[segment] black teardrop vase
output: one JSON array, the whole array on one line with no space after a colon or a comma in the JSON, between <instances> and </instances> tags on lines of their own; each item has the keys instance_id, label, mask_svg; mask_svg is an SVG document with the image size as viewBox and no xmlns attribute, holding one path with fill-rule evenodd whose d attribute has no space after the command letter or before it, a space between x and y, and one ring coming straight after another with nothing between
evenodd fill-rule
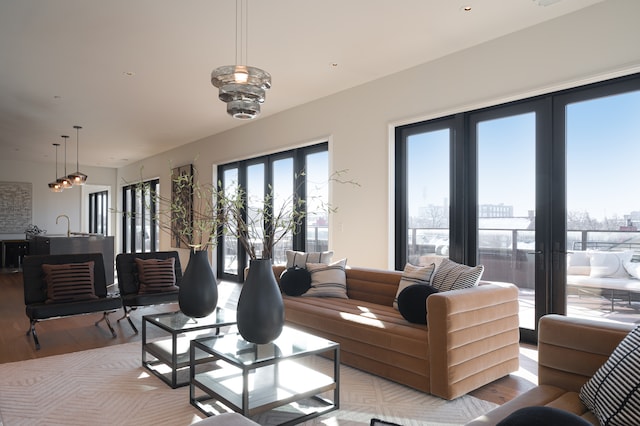
<instances>
[{"instance_id":1,"label":"black teardrop vase","mask_svg":"<svg viewBox=\"0 0 640 426\"><path fill-rule=\"evenodd\" d=\"M281 334L285 320L283 299L272 269L272 264L270 259L251 260L247 278L243 285L239 298L237 308L237 325L239 333L246 341L259 344L265 344L273 341Z\"/></svg>"},{"instance_id":2,"label":"black teardrop vase","mask_svg":"<svg viewBox=\"0 0 640 426\"><path fill-rule=\"evenodd\" d=\"M208 253L205 249L200 251L192 251L179 288L179 295L178 299L180 310L186 315L190 317L201 318L209 315L215 310L218 300L218 289L216 280L208 260Z\"/></svg>"}]
</instances>

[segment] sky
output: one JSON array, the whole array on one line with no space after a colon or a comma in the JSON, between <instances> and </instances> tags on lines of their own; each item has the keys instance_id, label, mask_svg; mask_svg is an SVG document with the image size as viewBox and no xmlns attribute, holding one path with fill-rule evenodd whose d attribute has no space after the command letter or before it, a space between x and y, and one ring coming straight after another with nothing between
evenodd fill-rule
<instances>
[{"instance_id":1,"label":"sky","mask_svg":"<svg viewBox=\"0 0 640 426\"><path fill-rule=\"evenodd\" d=\"M633 211L640 211L640 193L637 189L640 179L640 91L569 104L566 108L567 180L567 211L588 212L592 218L621 217ZM527 216L529 210L535 210L535 112L480 122L478 126L478 139L479 203L514 205L514 216ZM449 198L449 130L441 130L409 137L408 159L410 202L410 215L417 215L418 209L429 204L440 205Z\"/></svg>"}]
</instances>

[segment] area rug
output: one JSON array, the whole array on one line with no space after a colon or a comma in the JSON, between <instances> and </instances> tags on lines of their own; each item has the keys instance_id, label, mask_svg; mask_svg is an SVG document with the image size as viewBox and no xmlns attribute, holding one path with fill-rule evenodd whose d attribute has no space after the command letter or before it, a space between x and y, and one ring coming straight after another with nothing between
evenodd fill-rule
<instances>
[{"instance_id":1,"label":"area rug","mask_svg":"<svg viewBox=\"0 0 640 426\"><path fill-rule=\"evenodd\" d=\"M141 366L141 350L139 341L74 353L12 363L0 364L0 414L5 426L42 425L190 425L205 416L189 403L189 387L172 389ZM307 421L304 425L369 425L371 419L376 418L406 426L415 425L460 425L495 407L495 404L467 396L449 402L346 366L341 366L341 406L339 410L327 413L321 417ZM314 356L310 361L319 369L330 369L333 362Z\"/></svg>"}]
</instances>

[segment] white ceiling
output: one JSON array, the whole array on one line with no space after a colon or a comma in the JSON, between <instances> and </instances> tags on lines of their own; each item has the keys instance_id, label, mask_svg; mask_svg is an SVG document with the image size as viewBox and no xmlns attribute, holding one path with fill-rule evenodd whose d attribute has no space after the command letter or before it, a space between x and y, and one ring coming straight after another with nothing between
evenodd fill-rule
<instances>
[{"instance_id":1,"label":"white ceiling","mask_svg":"<svg viewBox=\"0 0 640 426\"><path fill-rule=\"evenodd\" d=\"M210 71L219 66L235 63L235 0L0 0L0 143L3 160L52 162L56 159L52 143L63 143L62 134L70 135L67 158L75 165L75 125L80 125L80 164L115 168L245 123L226 115L226 105L217 99L217 89L210 84ZM266 70L272 74L272 89L268 91L261 118L364 83L577 10L603 0L249 0L248 63Z\"/></svg>"}]
</instances>

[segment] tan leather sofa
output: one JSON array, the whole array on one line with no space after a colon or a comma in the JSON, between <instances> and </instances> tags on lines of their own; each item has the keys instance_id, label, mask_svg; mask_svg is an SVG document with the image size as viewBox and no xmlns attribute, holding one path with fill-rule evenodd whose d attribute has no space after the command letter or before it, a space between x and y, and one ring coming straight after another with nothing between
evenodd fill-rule
<instances>
[{"instance_id":1,"label":"tan leather sofa","mask_svg":"<svg viewBox=\"0 0 640 426\"><path fill-rule=\"evenodd\" d=\"M348 299L312 297L293 297L284 295L286 322L292 326L340 343L342 363L446 399L453 399L517 370L519 365L518 289L512 284L481 282L478 287L434 294L428 298L427 309L428 326L410 323L392 306L402 273L397 271L390 271L352 267L346 270ZM274 266L274 274L279 279L284 267Z\"/></svg>"},{"instance_id":2,"label":"tan leather sofa","mask_svg":"<svg viewBox=\"0 0 640 426\"><path fill-rule=\"evenodd\" d=\"M549 406L566 410L582 417L594 425L599 425L597 418L581 402L579 398L580 389L607 359L619 343L633 327L632 325L566 317L558 315L548 315L541 318L539 322L538 353L538 386L467 424L467 426L483 426L494 425L513 412L523 407L538 406Z\"/></svg>"}]
</instances>

